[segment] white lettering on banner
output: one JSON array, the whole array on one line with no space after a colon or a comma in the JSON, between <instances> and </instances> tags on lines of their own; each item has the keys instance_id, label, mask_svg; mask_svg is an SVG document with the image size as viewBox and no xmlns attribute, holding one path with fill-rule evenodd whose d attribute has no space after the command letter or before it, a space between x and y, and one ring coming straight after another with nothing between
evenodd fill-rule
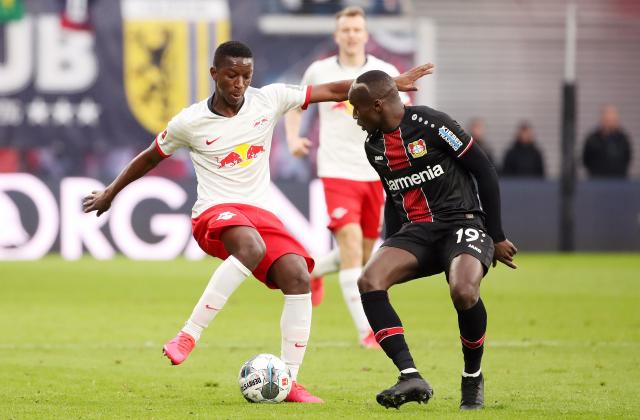
<instances>
[{"instance_id":1,"label":"white lettering on banner","mask_svg":"<svg viewBox=\"0 0 640 420\"><path fill-rule=\"evenodd\" d=\"M97 218L95 213L89 214L84 213L82 209L82 199L92 191L104 189L104 185L96 180L88 178L66 178L61 181L60 195L61 223L60 241L61 255L67 260L77 260L83 256L83 244L92 256L101 260L114 258L115 251L100 229L108 222L109 217L107 213Z\"/></svg>"},{"instance_id":2,"label":"white lettering on banner","mask_svg":"<svg viewBox=\"0 0 640 420\"><path fill-rule=\"evenodd\" d=\"M4 24L4 28L0 30L5 30L4 43L4 64L0 63L0 94L5 95L13 94L26 88L32 75L33 67L32 40L32 18L26 17L21 20Z\"/></svg>"},{"instance_id":3,"label":"white lettering on banner","mask_svg":"<svg viewBox=\"0 0 640 420\"><path fill-rule=\"evenodd\" d=\"M81 258L84 248L93 257L101 259L112 258L116 252L121 252L130 258L147 260L172 259L182 254L189 259L200 259L205 256L191 236L190 219L186 213L172 214L156 214L149 217L152 234L163 237L158 243L148 243L137 235L132 224L132 214L136 206L144 200L157 199L167 204L172 211L183 207L188 197L184 189L172 181L163 178L145 177L133 183L121 192L113 203L110 211L98 218L94 213L88 214L82 213L82 198L94 190L101 190L104 186L96 180L88 178L64 178L60 187L60 214L55 198L46 185L35 176L28 174L0 174L0 217L0 236L0 260L31 260L41 258L52 250L59 232L62 258L73 260ZM313 256L329 251L331 236L326 227L328 222L321 181L315 180L309 185L310 221L303 215L275 185L271 185L271 209L283 222L287 228L305 247ZM21 208L8 195L3 192L14 191L26 195L36 206L38 224L34 235L30 238L20 219ZM102 227L108 223L113 243L103 234Z\"/></svg>"},{"instance_id":4,"label":"white lettering on banner","mask_svg":"<svg viewBox=\"0 0 640 420\"><path fill-rule=\"evenodd\" d=\"M34 260L42 257L50 251L57 237L59 225L59 217L58 208L54 196L44 183L34 176L29 174L9 173L11 174L0 174L0 192L15 191L23 194L30 198L37 210L39 223L36 232L28 241L13 248L0 247L0 260ZM0 223L0 236L11 230L5 224L23 222L14 220L1 218Z\"/></svg>"},{"instance_id":5,"label":"white lettering on banner","mask_svg":"<svg viewBox=\"0 0 640 420\"><path fill-rule=\"evenodd\" d=\"M94 35L89 31L71 31L63 29L58 16L54 15L45 15L39 19L38 41L38 56L39 60L36 77L36 88L42 92L79 92L87 90L96 80L98 73L97 59L94 52Z\"/></svg>"},{"instance_id":6,"label":"white lettering on banner","mask_svg":"<svg viewBox=\"0 0 640 420\"><path fill-rule=\"evenodd\" d=\"M186 201L188 197L185 191L176 183L167 179L158 177L146 177L131 184L121 191L114 201L111 211L110 227L111 235L119 249L129 258L139 260L162 260L174 258L183 251L191 232L191 224L189 216L182 214L157 214L150 217L150 225L152 234L165 237L161 241L151 244L140 239L136 234L131 223L131 219L134 208L142 201L146 199L158 199L165 203L173 210L179 209Z\"/></svg>"},{"instance_id":7,"label":"white lettering on banner","mask_svg":"<svg viewBox=\"0 0 640 420\"><path fill-rule=\"evenodd\" d=\"M10 198L4 193L0 192L0 248L18 247L24 244L29 240L29 236L23 227L20 215L20 211L11 198Z\"/></svg>"}]
</instances>

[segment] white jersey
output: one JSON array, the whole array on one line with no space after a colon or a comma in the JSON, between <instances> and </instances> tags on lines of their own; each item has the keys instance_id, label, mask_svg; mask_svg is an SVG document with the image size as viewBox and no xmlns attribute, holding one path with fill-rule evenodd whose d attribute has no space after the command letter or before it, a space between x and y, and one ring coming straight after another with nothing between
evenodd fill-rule
<instances>
[{"instance_id":1,"label":"white jersey","mask_svg":"<svg viewBox=\"0 0 640 420\"><path fill-rule=\"evenodd\" d=\"M182 147L189 148L197 179L197 200L192 211L192 217L196 217L209 208L215 205L229 203L247 204L266 209L268 200L267 192L270 184L269 153L271 149L273 131L280 117L291 109L298 107L306 108L310 95L310 87L279 84L272 84L259 89L249 87L245 93L244 102L237 115L233 117L226 117L213 113L209 108L207 99L185 108L170 121L165 131L156 137L156 147L163 156L169 156Z\"/></svg>"},{"instance_id":2,"label":"white jersey","mask_svg":"<svg viewBox=\"0 0 640 420\"><path fill-rule=\"evenodd\" d=\"M360 181L376 181L380 178L367 160L364 148L366 132L361 129L353 118L353 108L348 101L338 103L332 102L319 103L320 129L319 147L317 157L318 177L339 178ZM360 75L371 70L381 70L394 77L400 73L393 65L367 54L366 64L361 67L345 67L341 66L336 55L316 61L306 70L301 83L305 85L314 85L342 80L355 79ZM403 96L403 101L407 102L408 97Z\"/></svg>"}]
</instances>

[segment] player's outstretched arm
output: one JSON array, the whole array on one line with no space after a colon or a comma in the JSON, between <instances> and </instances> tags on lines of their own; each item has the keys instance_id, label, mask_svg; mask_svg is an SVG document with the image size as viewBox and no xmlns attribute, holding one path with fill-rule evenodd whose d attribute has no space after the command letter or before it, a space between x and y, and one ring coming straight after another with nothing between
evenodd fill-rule
<instances>
[{"instance_id":1,"label":"player's outstretched arm","mask_svg":"<svg viewBox=\"0 0 640 420\"><path fill-rule=\"evenodd\" d=\"M138 155L125 167L114 181L102 191L94 191L83 199L83 212L88 213L93 211L97 211L97 216L99 216L110 208L112 201L119 192L132 182L141 177L159 164L164 158L157 150L154 140L150 146Z\"/></svg>"},{"instance_id":2,"label":"player's outstretched arm","mask_svg":"<svg viewBox=\"0 0 640 420\"><path fill-rule=\"evenodd\" d=\"M354 80L344 80L325 84L313 85L311 89L311 94L309 100L310 103L325 102L331 102L329 101L339 102L347 100L349 89ZM415 82L423 76L433 73L434 65L430 63L415 67L404 73L394 78L398 90L403 92L410 91L414 91L418 90Z\"/></svg>"}]
</instances>

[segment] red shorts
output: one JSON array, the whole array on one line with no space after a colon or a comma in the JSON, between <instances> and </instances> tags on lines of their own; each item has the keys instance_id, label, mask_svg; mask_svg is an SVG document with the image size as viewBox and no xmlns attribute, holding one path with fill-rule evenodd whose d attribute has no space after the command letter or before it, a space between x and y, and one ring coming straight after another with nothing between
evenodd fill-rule
<instances>
[{"instance_id":1,"label":"red shorts","mask_svg":"<svg viewBox=\"0 0 640 420\"><path fill-rule=\"evenodd\" d=\"M358 181L336 178L322 178L324 189L327 209L330 220L328 227L333 233L349 223L356 223L361 226L364 238L375 239L379 237L382 223L382 211L384 204L383 188L380 181Z\"/></svg>"},{"instance_id":2,"label":"red shorts","mask_svg":"<svg viewBox=\"0 0 640 420\"><path fill-rule=\"evenodd\" d=\"M248 226L256 229L261 236L266 246L266 255L253 272L253 275L259 280L272 289L279 288L267 278L269 269L274 262L286 254L297 254L306 259L309 273L313 270L314 262L302 245L288 232L280 220L271 212L254 206L242 204L221 204L209 208L199 216L192 219L192 229L194 237L203 251L210 255L224 260L230 256L219 237L225 228L236 226Z\"/></svg>"}]
</instances>

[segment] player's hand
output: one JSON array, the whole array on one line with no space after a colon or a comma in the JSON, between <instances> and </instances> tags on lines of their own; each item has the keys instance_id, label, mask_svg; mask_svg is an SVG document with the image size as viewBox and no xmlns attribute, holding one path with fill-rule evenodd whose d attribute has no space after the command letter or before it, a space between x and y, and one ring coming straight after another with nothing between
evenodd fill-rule
<instances>
[{"instance_id":1,"label":"player's hand","mask_svg":"<svg viewBox=\"0 0 640 420\"><path fill-rule=\"evenodd\" d=\"M427 63L413 68L395 78L397 89L400 91L417 91L418 87L414 84L417 80L426 75L432 74L435 66L431 63Z\"/></svg>"},{"instance_id":2,"label":"player's hand","mask_svg":"<svg viewBox=\"0 0 640 420\"><path fill-rule=\"evenodd\" d=\"M94 191L89 195L82 200L83 210L85 213L89 213L93 211L97 211L96 216L99 216L108 210L110 207L113 199L109 193L105 190L103 191Z\"/></svg>"},{"instance_id":3,"label":"player's hand","mask_svg":"<svg viewBox=\"0 0 640 420\"><path fill-rule=\"evenodd\" d=\"M517 269L517 265L513 262L513 258L517 252L517 249L514 244L506 239L502 241L494 244L495 252L494 250L493 266L495 267L498 261L504 264L513 269Z\"/></svg>"},{"instance_id":4,"label":"player's hand","mask_svg":"<svg viewBox=\"0 0 640 420\"><path fill-rule=\"evenodd\" d=\"M300 137L302 138L297 138L289 139L288 144L289 150L291 154L295 157L302 157L306 156L310 153L310 149L312 144L312 142L307 138Z\"/></svg>"}]
</instances>

